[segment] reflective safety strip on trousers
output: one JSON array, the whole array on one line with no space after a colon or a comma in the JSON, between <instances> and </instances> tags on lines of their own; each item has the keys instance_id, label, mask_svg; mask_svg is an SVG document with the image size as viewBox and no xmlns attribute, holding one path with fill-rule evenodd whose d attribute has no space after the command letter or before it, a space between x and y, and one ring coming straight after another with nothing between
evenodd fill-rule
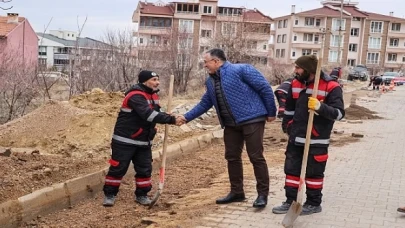
<instances>
[{"instance_id":1,"label":"reflective safety strip on trousers","mask_svg":"<svg viewBox=\"0 0 405 228\"><path fill-rule=\"evenodd\" d=\"M299 182L300 178L295 176L287 175L286 174L285 185L286 186L297 188L299 187Z\"/></svg>"},{"instance_id":2,"label":"reflective safety strip on trousers","mask_svg":"<svg viewBox=\"0 0 405 228\"><path fill-rule=\"evenodd\" d=\"M122 113L123 112L127 112L128 113L132 112L132 109L126 108L121 108Z\"/></svg>"},{"instance_id":3,"label":"reflective safety strip on trousers","mask_svg":"<svg viewBox=\"0 0 405 228\"><path fill-rule=\"evenodd\" d=\"M123 137L117 135L113 135L113 137L112 138L118 141L127 143L135 145L145 145L147 146L152 144L152 141L146 142L147 141L142 141L134 140Z\"/></svg>"},{"instance_id":4,"label":"reflective safety strip on trousers","mask_svg":"<svg viewBox=\"0 0 405 228\"><path fill-rule=\"evenodd\" d=\"M323 178L317 179L310 178L306 178L305 180L307 188L314 189L322 189L323 187Z\"/></svg>"},{"instance_id":5,"label":"reflective safety strip on trousers","mask_svg":"<svg viewBox=\"0 0 405 228\"><path fill-rule=\"evenodd\" d=\"M105 185L114 186L118 186L116 187L120 186L121 181L122 177L120 178L118 178L110 176L106 176L105 179Z\"/></svg>"},{"instance_id":6,"label":"reflective safety strip on trousers","mask_svg":"<svg viewBox=\"0 0 405 228\"><path fill-rule=\"evenodd\" d=\"M136 187L148 187L152 185L152 181L151 178L135 178Z\"/></svg>"},{"instance_id":7,"label":"reflective safety strip on trousers","mask_svg":"<svg viewBox=\"0 0 405 228\"><path fill-rule=\"evenodd\" d=\"M310 144L322 144L327 145L331 142L330 141L329 139L311 139L310 142ZM295 140L295 142L302 143L304 144L305 142L305 138L300 137L296 137Z\"/></svg>"},{"instance_id":8,"label":"reflective safety strip on trousers","mask_svg":"<svg viewBox=\"0 0 405 228\"><path fill-rule=\"evenodd\" d=\"M284 113L284 115L294 116L295 112L296 111L289 111L287 109Z\"/></svg>"},{"instance_id":9,"label":"reflective safety strip on trousers","mask_svg":"<svg viewBox=\"0 0 405 228\"><path fill-rule=\"evenodd\" d=\"M275 91L280 91L287 94L289 93L285 90L283 89L278 89Z\"/></svg>"},{"instance_id":10,"label":"reflective safety strip on trousers","mask_svg":"<svg viewBox=\"0 0 405 228\"><path fill-rule=\"evenodd\" d=\"M147 119L148 122L153 122L154 118L160 113L156 111L153 111Z\"/></svg>"}]
</instances>

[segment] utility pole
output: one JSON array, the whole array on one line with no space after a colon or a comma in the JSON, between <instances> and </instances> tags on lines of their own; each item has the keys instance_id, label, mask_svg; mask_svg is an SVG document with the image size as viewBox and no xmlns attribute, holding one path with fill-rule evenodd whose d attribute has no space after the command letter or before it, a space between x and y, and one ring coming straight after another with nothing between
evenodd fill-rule
<instances>
[{"instance_id":1,"label":"utility pole","mask_svg":"<svg viewBox=\"0 0 405 228\"><path fill-rule=\"evenodd\" d=\"M342 66L341 55L341 46L342 40L343 40L341 36L342 28L343 12L343 8L344 0L341 0L340 15L339 29L338 34L338 62L339 66Z\"/></svg>"}]
</instances>

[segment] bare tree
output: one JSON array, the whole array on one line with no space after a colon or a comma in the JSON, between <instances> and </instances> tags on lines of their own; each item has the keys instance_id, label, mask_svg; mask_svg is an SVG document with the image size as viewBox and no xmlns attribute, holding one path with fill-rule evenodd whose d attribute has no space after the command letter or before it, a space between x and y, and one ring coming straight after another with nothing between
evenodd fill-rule
<instances>
[{"instance_id":1,"label":"bare tree","mask_svg":"<svg viewBox=\"0 0 405 228\"><path fill-rule=\"evenodd\" d=\"M13 8L13 6L7 7L1 7L0 5L0 9L5 10L9 10ZM12 0L0 0L0 3L8 3L12 2Z\"/></svg>"}]
</instances>

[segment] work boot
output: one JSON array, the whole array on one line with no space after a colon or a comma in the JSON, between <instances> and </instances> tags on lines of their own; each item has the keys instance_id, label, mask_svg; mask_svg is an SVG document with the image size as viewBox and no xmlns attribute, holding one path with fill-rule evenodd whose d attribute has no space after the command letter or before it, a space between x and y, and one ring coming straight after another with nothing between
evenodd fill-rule
<instances>
[{"instance_id":1,"label":"work boot","mask_svg":"<svg viewBox=\"0 0 405 228\"><path fill-rule=\"evenodd\" d=\"M150 205L151 201L148 196L136 196L135 201L140 204L143 205Z\"/></svg>"},{"instance_id":2,"label":"work boot","mask_svg":"<svg viewBox=\"0 0 405 228\"><path fill-rule=\"evenodd\" d=\"M253 207L256 208L262 208L266 207L268 198L267 196L259 195L255 201L254 200Z\"/></svg>"},{"instance_id":3,"label":"work boot","mask_svg":"<svg viewBox=\"0 0 405 228\"><path fill-rule=\"evenodd\" d=\"M291 203L283 202L282 203L280 206L277 206L272 208L272 212L275 214L286 214L288 211L291 205Z\"/></svg>"},{"instance_id":4,"label":"work boot","mask_svg":"<svg viewBox=\"0 0 405 228\"><path fill-rule=\"evenodd\" d=\"M246 198L244 193L237 194L230 192L228 195L222 198L220 198L216 200L216 204L226 204L234 202L240 202L245 200Z\"/></svg>"},{"instance_id":5,"label":"work boot","mask_svg":"<svg viewBox=\"0 0 405 228\"><path fill-rule=\"evenodd\" d=\"M106 195L103 202L103 206L108 207L112 207L114 205L116 196L112 195Z\"/></svg>"},{"instance_id":6,"label":"work boot","mask_svg":"<svg viewBox=\"0 0 405 228\"><path fill-rule=\"evenodd\" d=\"M309 215L314 213L318 213L322 211L322 207L319 205L320 206L315 206L307 204L304 204L303 207L302 211L300 215Z\"/></svg>"}]
</instances>

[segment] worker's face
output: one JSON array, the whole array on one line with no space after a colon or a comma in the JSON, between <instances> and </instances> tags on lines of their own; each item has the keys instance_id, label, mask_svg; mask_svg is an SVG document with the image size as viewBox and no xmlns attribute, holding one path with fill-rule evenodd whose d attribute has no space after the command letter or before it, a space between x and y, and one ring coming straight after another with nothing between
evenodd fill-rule
<instances>
[{"instance_id":1,"label":"worker's face","mask_svg":"<svg viewBox=\"0 0 405 228\"><path fill-rule=\"evenodd\" d=\"M158 89L159 84L160 85L159 77L153 77L151 78L145 82L143 84L148 87L154 90L155 91L159 90Z\"/></svg>"},{"instance_id":2,"label":"worker's face","mask_svg":"<svg viewBox=\"0 0 405 228\"><path fill-rule=\"evenodd\" d=\"M205 53L203 57L204 61L204 66L208 71L211 74L215 74L218 69L219 69L221 65L220 64L220 60L218 58L214 57L212 57L209 53Z\"/></svg>"},{"instance_id":3,"label":"worker's face","mask_svg":"<svg viewBox=\"0 0 405 228\"><path fill-rule=\"evenodd\" d=\"M297 77L301 80L307 81L310 75L309 74L309 73L297 65L295 65L295 69L294 72Z\"/></svg>"}]
</instances>

